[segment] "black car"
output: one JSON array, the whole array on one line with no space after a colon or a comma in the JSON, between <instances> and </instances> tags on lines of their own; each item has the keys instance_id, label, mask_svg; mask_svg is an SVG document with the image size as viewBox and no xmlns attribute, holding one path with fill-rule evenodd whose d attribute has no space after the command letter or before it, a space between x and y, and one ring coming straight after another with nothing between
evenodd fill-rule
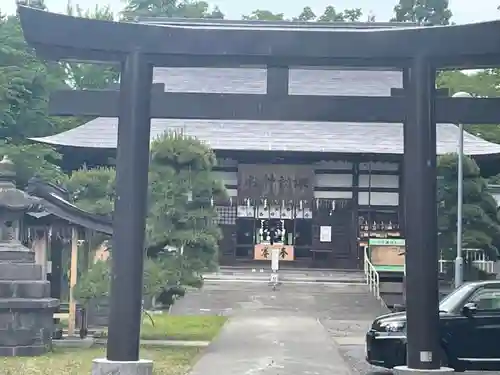
<instances>
[{"instance_id":1,"label":"black car","mask_svg":"<svg viewBox=\"0 0 500 375\"><path fill-rule=\"evenodd\" d=\"M441 350L442 364L453 368L457 371L476 370L496 371L500 370L500 299L500 280L467 283L455 290L441 301L439 306L440 312ZM366 359L370 364L381 367L390 368L406 364L406 315L403 311L381 316L375 319L366 337Z\"/></svg>"}]
</instances>

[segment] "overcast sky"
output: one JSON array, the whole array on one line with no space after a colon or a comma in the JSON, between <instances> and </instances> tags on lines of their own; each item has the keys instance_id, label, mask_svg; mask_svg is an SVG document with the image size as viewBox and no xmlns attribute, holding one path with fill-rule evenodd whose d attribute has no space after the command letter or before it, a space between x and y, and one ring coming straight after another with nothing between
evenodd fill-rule
<instances>
[{"instance_id":1,"label":"overcast sky","mask_svg":"<svg viewBox=\"0 0 500 375\"><path fill-rule=\"evenodd\" d=\"M283 12L288 17L298 15L304 6L310 6L316 13L320 13L327 5L332 5L339 9L361 7L366 14L372 11L378 21L387 21L391 16L393 7L398 0L310 0L306 1L290 0L208 0L210 4L218 5L228 19L240 19L242 14L247 14L256 9L264 9L276 12ZM500 11L496 10L500 0L450 0L450 6L454 15L452 20L457 23L476 22L500 18ZM124 3L120 0L72 0L73 4L78 4L83 8L94 8L96 4L104 5L109 4L116 13L122 9ZM68 0L45 0L50 11L57 12L63 12ZM15 0L0 0L0 10L4 13L13 13L15 9Z\"/></svg>"}]
</instances>

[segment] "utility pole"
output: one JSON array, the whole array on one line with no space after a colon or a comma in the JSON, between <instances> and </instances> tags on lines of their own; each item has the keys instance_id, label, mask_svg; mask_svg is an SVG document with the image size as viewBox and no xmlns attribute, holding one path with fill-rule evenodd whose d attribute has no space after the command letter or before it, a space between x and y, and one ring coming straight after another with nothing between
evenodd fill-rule
<instances>
[{"instance_id":1,"label":"utility pole","mask_svg":"<svg viewBox=\"0 0 500 375\"><path fill-rule=\"evenodd\" d=\"M455 262L455 288L460 287L463 283L463 276L464 262L462 254L463 226L463 163L464 151L463 147L464 135L463 124L458 124L459 129L459 133L457 157L457 165L458 169L457 178L457 231L456 238L457 246ZM469 98L473 96L465 92L457 92L451 97L456 98Z\"/></svg>"}]
</instances>

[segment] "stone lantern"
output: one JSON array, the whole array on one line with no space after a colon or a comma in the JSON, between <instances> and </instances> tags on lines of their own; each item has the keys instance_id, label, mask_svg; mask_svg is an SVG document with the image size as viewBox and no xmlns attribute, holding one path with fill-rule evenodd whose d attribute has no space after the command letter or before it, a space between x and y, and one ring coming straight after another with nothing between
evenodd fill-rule
<instances>
[{"instance_id":1,"label":"stone lantern","mask_svg":"<svg viewBox=\"0 0 500 375\"><path fill-rule=\"evenodd\" d=\"M38 207L40 200L16 188L14 166L6 156L0 162L0 356L34 356L44 354L51 349L53 326L53 314L59 305L59 301L50 297L50 283L45 280L41 265L35 264L34 253L19 241L19 221L27 211Z\"/></svg>"}]
</instances>

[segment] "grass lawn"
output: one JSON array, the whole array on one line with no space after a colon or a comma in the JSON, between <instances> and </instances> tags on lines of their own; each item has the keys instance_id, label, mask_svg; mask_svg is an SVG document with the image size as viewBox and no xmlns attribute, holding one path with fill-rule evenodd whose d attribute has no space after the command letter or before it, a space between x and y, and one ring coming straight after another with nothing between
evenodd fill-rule
<instances>
[{"instance_id":1,"label":"grass lawn","mask_svg":"<svg viewBox=\"0 0 500 375\"><path fill-rule=\"evenodd\" d=\"M53 352L43 356L35 357L0 358L0 375L82 375L91 374L92 360L96 358L101 358L105 357L105 350L98 348L93 348L89 349L57 349ZM143 359L149 359L154 361L154 375L184 375L189 370L201 349L193 348L172 348L141 348L141 353L140 357Z\"/></svg>"},{"instance_id":2,"label":"grass lawn","mask_svg":"<svg viewBox=\"0 0 500 375\"><path fill-rule=\"evenodd\" d=\"M148 316L143 313L143 320L141 330L141 338L148 340L175 340L198 341L211 341L218 333L226 321L228 317L218 316L180 316L165 314L151 315L154 326ZM67 321L61 320L61 326L67 327ZM102 337L106 337L106 332L102 332Z\"/></svg>"},{"instance_id":3,"label":"grass lawn","mask_svg":"<svg viewBox=\"0 0 500 375\"><path fill-rule=\"evenodd\" d=\"M163 339L197 341L211 341L217 335L227 319L227 317L219 316L179 316L163 314L151 315L154 325L148 317L144 315L141 330L141 339Z\"/></svg>"}]
</instances>

